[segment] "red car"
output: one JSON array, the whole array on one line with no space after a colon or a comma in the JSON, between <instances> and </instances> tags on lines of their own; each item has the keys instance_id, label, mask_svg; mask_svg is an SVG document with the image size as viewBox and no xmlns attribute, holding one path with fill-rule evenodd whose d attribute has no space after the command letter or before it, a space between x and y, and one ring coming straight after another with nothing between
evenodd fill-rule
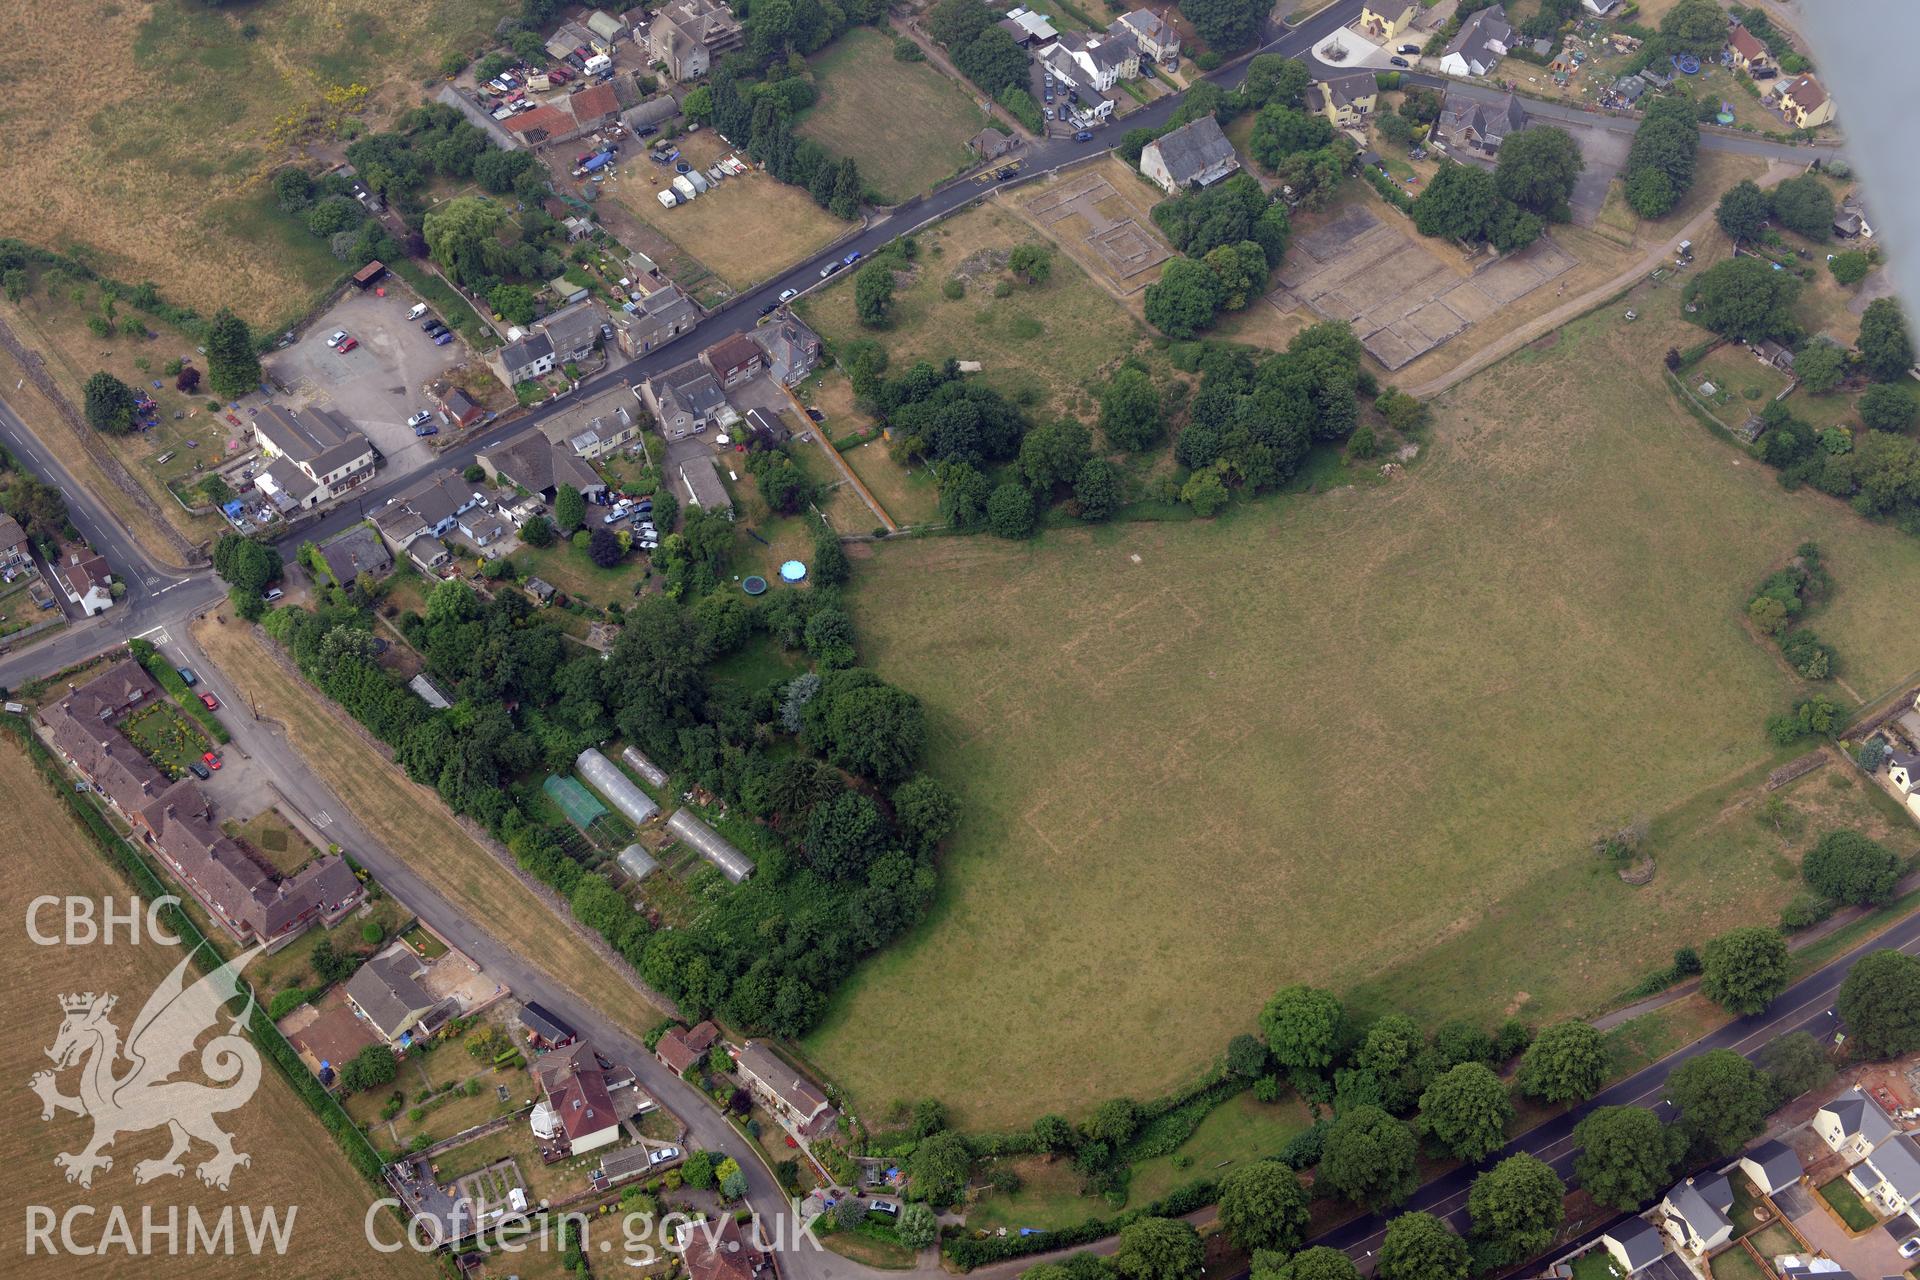
<instances>
[{"instance_id":1,"label":"red car","mask_svg":"<svg viewBox=\"0 0 1920 1280\"><path fill-rule=\"evenodd\" d=\"M203 692L198 695L200 699L209 710L215 710L219 709L219 704L215 696L207 692Z\"/></svg>"},{"instance_id":2,"label":"red car","mask_svg":"<svg viewBox=\"0 0 1920 1280\"><path fill-rule=\"evenodd\" d=\"M217 771L222 767L222 761L213 751L208 751L203 754L202 761L211 769Z\"/></svg>"},{"instance_id":3,"label":"red car","mask_svg":"<svg viewBox=\"0 0 1920 1280\"><path fill-rule=\"evenodd\" d=\"M345 341L339 344L336 348L337 352L343 355L356 349L358 345L357 339L349 336Z\"/></svg>"}]
</instances>

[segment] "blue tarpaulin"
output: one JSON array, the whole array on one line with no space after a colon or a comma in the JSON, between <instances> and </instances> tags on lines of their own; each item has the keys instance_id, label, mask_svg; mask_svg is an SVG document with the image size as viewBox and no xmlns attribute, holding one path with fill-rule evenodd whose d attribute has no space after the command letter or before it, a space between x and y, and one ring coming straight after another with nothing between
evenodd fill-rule
<instances>
[{"instance_id":1,"label":"blue tarpaulin","mask_svg":"<svg viewBox=\"0 0 1920 1280\"><path fill-rule=\"evenodd\" d=\"M244 501L240 499L234 499L223 505L223 510L228 517L238 517L244 509Z\"/></svg>"}]
</instances>

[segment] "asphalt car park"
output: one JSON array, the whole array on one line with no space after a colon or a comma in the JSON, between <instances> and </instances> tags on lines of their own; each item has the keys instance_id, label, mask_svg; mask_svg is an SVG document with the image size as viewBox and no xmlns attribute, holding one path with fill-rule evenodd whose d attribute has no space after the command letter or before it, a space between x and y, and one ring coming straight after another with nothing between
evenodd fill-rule
<instances>
[{"instance_id":1,"label":"asphalt car park","mask_svg":"<svg viewBox=\"0 0 1920 1280\"><path fill-rule=\"evenodd\" d=\"M330 309L313 320L293 345L269 355L265 363L271 377L286 387L295 404L320 404L342 414L365 434L384 457L392 475L404 474L427 464L434 456L427 441L406 420L431 406L423 388L467 356L459 340L440 346L420 327L427 313L410 321L407 314L417 301L409 292L389 287L384 298L371 291L350 291ZM348 335L355 347L343 353L331 341L339 332Z\"/></svg>"}]
</instances>

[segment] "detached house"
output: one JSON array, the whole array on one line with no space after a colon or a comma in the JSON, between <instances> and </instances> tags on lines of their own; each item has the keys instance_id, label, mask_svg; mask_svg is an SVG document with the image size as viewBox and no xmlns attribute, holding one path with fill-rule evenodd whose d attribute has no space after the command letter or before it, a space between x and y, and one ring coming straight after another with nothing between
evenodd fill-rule
<instances>
[{"instance_id":1,"label":"detached house","mask_svg":"<svg viewBox=\"0 0 1920 1280\"><path fill-rule=\"evenodd\" d=\"M773 1276L776 1272L771 1255L757 1247L731 1215L723 1215L716 1221L690 1223L682 1228L682 1258L690 1280L751 1280Z\"/></svg>"},{"instance_id":2,"label":"detached house","mask_svg":"<svg viewBox=\"0 0 1920 1280\"><path fill-rule=\"evenodd\" d=\"M750 1091L796 1139L806 1142L831 1132L839 1115L818 1088L762 1045L749 1041L735 1057L738 1072Z\"/></svg>"},{"instance_id":3,"label":"detached house","mask_svg":"<svg viewBox=\"0 0 1920 1280\"><path fill-rule=\"evenodd\" d=\"M1703 1255L1725 1244L1732 1237L1733 1225L1728 1215L1734 1200L1729 1180L1722 1174L1714 1173L1684 1180L1669 1191L1659 1207L1668 1231L1679 1247Z\"/></svg>"},{"instance_id":4,"label":"detached house","mask_svg":"<svg viewBox=\"0 0 1920 1280\"><path fill-rule=\"evenodd\" d=\"M1363 6L1357 26L1365 34L1382 43L1394 40L1412 27L1419 6L1413 3L1396 3L1391 0L1372 0Z\"/></svg>"},{"instance_id":5,"label":"detached house","mask_svg":"<svg viewBox=\"0 0 1920 1280\"><path fill-rule=\"evenodd\" d=\"M669 284L631 305L634 309L617 311L613 316L616 340L623 354L631 358L638 357L693 329L701 319L699 309L677 285Z\"/></svg>"},{"instance_id":6,"label":"detached house","mask_svg":"<svg viewBox=\"0 0 1920 1280\"><path fill-rule=\"evenodd\" d=\"M1740 1167L1762 1192L1771 1195L1796 1184L1803 1175L1804 1171L1800 1158L1792 1148L1776 1139L1770 1139L1745 1153L1739 1161Z\"/></svg>"},{"instance_id":7,"label":"detached house","mask_svg":"<svg viewBox=\"0 0 1920 1280\"><path fill-rule=\"evenodd\" d=\"M1659 1231L1643 1218L1630 1218L1608 1230L1599 1241L1624 1274L1631 1276L1657 1261L1666 1254L1666 1243Z\"/></svg>"},{"instance_id":8,"label":"detached house","mask_svg":"<svg viewBox=\"0 0 1920 1280\"><path fill-rule=\"evenodd\" d=\"M750 379L764 367L765 359L761 347L745 334L734 334L707 348L701 354L701 360L724 387L730 389Z\"/></svg>"},{"instance_id":9,"label":"detached house","mask_svg":"<svg viewBox=\"0 0 1920 1280\"><path fill-rule=\"evenodd\" d=\"M653 61L664 64L671 78L682 81L696 79L706 74L714 61L726 52L741 47L745 39L744 30L728 6L715 0L674 0L657 12L648 30L647 51Z\"/></svg>"},{"instance_id":10,"label":"detached house","mask_svg":"<svg viewBox=\"0 0 1920 1280\"><path fill-rule=\"evenodd\" d=\"M1131 40L1144 58L1152 59L1170 70L1177 69L1181 44L1178 32L1163 14L1147 9L1138 9L1124 15L1109 25L1108 33L1117 38L1123 36Z\"/></svg>"},{"instance_id":11,"label":"detached house","mask_svg":"<svg viewBox=\"0 0 1920 1280\"><path fill-rule=\"evenodd\" d=\"M395 556L405 555L430 572L443 566L451 556L440 541L457 527L461 517L484 502L483 497L449 468L440 468L408 488L373 515L374 526Z\"/></svg>"},{"instance_id":12,"label":"detached house","mask_svg":"<svg viewBox=\"0 0 1920 1280\"><path fill-rule=\"evenodd\" d=\"M1824 1105L1814 1116L1812 1126L1833 1151L1857 1160L1866 1158L1878 1145L1900 1132L1898 1126L1872 1098L1856 1086Z\"/></svg>"},{"instance_id":13,"label":"detached house","mask_svg":"<svg viewBox=\"0 0 1920 1280\"><path fill-rule=\"evenodd\" d=\"M501 485L517 486L531 493L552 498L560 485L569 485L591 499L605 491L605 483L587 462L575 455L570 447L552 444L539 430L530 430L499 446L480 453L475 459L491 480Z\"/></svg>"},{"instance_id":14,"label":"detached house","mask_svg":"<svg viewBox=\"0 0 1920 1280\"><path fill-rule=\"evenodd\" d=\"M371 443L342 417L327 408L308 408L294 413L275 403L262 408L253 423L255 440L263 455L273 460L255 481L283 510L311 508L373 478L375 463Z\"/></svg>"},{"instance_id":15,"label":"detached house","mask_svg":"<svg viewBox=\"0 0 1920 1280\"><path fill-rule=\"evenodd\" d=\"M710 1021L702 1021L690 1029L676 1025L663 1034L655 1049L656 1057L676 1075L681 1075L704 1058L719 1037L718 1027Z\"/></svg>"},{"instance_id":16,"label":"detached house","mask_svg":"<svg viewBox=\"0 0 1920 1280\"><path fill-rule=\"evenodd\" d=\"M438 1002L418 983L419 961L411 950L398 946L366 962L347 980L344 990L349 1006L390 1046L399 1045Z\"/></svg>"},{"instance_id":17,"label":"detached house","mask_svg":"<svg viewBox=\"0 0 1920 1280\"><path fill-rule=\"evenodd\" d=\"M701 361L690 361L646 380L639 388L643 400L654 415L662 435L670 442L701 433L711 426L729 424L736 416L720 384Z\"/></svg>"},{"instance_id":18,"label":"detached house","mask_svg":"<svg viewBox=\"0 0 1920 1280\"><path fill-rule=\"evenodd\" d=\"M771 323L758 327L751 332L752 339L763 348L768 373L783 384L794 387L818 366L822 349L821 339L808 326L790 313L782 311Z\"/></svg>"},{"instance_id":19,"label":"detached house","mask_svg":"<svg viewBox=\"0 0 1920 1280\"><path fill-rule=\"evenodd\" d=\"M1378 90L1376 78L1371 72L1358 72L1333 76L1308 86L1305 102L1308 110L1324 116L1336 129L1357 125L1373 112L1377 104Z\"/></svg>"},{"instance_id":20,"label":"detached house","mask_svg":"<svg viewBox=\"0 0 1920 1280\"><path fill-rule=\"evenodd\" d=\"M545 1107L565 1137L571 1152L577 1155L611 1144L620 1137L622 1116L613 1096L615 1089L632 1083L630 1073L614 1070L601 1060L589 1042L581 1040L548 1053L535 1060L532 1070L546 1097Z\"/></svg>"},{"instance_id":21,"label":"detached house","mask_svg":"<svg viewBox=\"0 0 1920 1280\"><path fill-rule=\"evenodd\" d=\"M1778 101L1784 120L1798 128L1811 129L1831 122L1835 116L1834 105L1821 84L1812 75L1802 75L1784 85L1779 91Z\"/></svg>"},{"instance_id":22,"label":"detached house","mask_svg":"<svg viewBox=\"0 0 1920 1280\"><path fill-rule=\"evenodd\" d=\"M17 573L32 568L30 541L15 517L0 511L0 572L5 574L6 581L10 582Z\"/></svg>"},{"instance_id":23,"label":"detached house","mask_svg":"<svg viewBox=\"0 0 1920 1280\"><path fill-rule=\"evenodd\" d=\"M1734 25L1729 34L1728 45L1735 67L1755 79L1769 78L1777 74L1778 68L1765 44L1743 25Z\"/></svg>"},{"instance_id":24,"label":"detached house","mask_svg":"<svg viewBox=\"0 0 1920 1280\"><path fill-rule=\"evenodd\" d=\"M1910 1135L1899 1133L1879 1143L1866 1158L1848 1169L1847 1178L1877 1212L1886 1215L1907 1213L1920 1204L1920 1147Z\"/></svg>"},{"instance_id":25,"label":"detached house","mask_svg":"<svg viewBox=\"0 0 1920 1280\"><path fill-rule=\"evenodd\" d=\"M1208 186L1227 177L1240 168L1237 156L1214 117L1209 115L1193 121L1148 144L1141 152L1139 166L1142 173L1172 196L1191 188Z\"/></svg>"},{"instance_id":26,"label":"detached house","mask_svg":"<svg viewBox=\"0 0 1920 1280\"><path fill-rule=\"evenodd\" d=\"M113 604L111 571L105 559L97 554L81 549L74 549L52 564L54 580L68 600L78 606L89 616L100 614Z\"/></svg>"},{"instance_id":27,"label":"detached house","mask_svg":"<svg viewBox=\"0 0 1920 1280\"><path fill-rule=\"evenodd\" d=\"M1441 113L1432 130L1432 140L1453 155L1493 157L1506 137L1526 127L1528 117L1514 94L1508 93L1499 105L1490 105L1457 93L1449 93L1443 101Z\"/></svg>"},{"instance_id":28,"label":"detached house","mask_svg":"<svg viewBox=\"0 0 1920 1280\"><path fill-rule=\"evenodd\" d=\"M1444 74L1461 77L1489 75L1515 44L1516 37L1502 6L1496 5L1476 12L1463 23L1453 40L1446 45L1437 65Z\"/></svg>"},{"instance_id":29,"label":"detached house","mask_svg":"<svg viewBox=\"0 0 1920 1280\"><path fill-rule=\"evenodd\" d=\"M1111 35L1072 32L1060 34L1057 45L1083 74L1075 79L1104 93L1113 89L1120 80L1137 78L1140 74L1140 55L1137 46L1129 39L1117 38Z\"/></svg>"}]
</instances>

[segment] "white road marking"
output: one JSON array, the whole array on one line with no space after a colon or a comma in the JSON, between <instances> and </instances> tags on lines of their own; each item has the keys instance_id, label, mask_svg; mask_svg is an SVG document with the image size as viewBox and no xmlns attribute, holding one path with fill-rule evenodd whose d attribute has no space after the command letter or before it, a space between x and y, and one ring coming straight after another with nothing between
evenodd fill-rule
<instances>
[{"instance_id":1,"label":"white road marking","mask_svg":"<svg viewBox=\"0 0 1920 1280\"><path fill-rule=\"evenodd\" d=\"M157 645L172 643L164 625L160 625L141 633L134 638L146 639L150 637L158 637L154 642Z\"/></svg>"},{"instance_id":2,"label":"white road marking","mask_svg":"<svg viewBox=\"0 0 1920 1280\"><path fill-rule=\"evenodd\" d=\"M314 820L317 827L324 827L330 825L333 821L330 815L325 811L318 811L315 816Z\"/></svg>"}]
</instances>

